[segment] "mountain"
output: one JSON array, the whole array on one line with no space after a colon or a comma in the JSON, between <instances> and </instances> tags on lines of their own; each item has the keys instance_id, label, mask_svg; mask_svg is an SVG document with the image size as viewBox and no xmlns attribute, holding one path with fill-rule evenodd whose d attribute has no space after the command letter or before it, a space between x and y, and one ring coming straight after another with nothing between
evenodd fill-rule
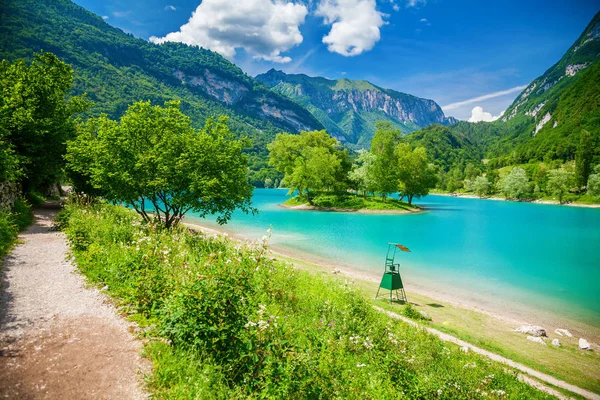
<instances>
[{"instance_id":1,"label":"mountain","mask_svg":"<svg viewBox=\"0 0 600 400\"><path fill-rule=\"evenodd\" d=\"M94 103L87 115L106 113L113 118L118 118L133 101L149 99L158 104L171 99L180 99L184 113L188 114L196 126L200 126L208 116L229 115L232 129L239 134L249 136L254 140L254 153L266 154L265 145L280 131L298 132L302 130L324 129L322 124L300 105L269 89L215 52L178 43L153 44L135 37L109 25L100 17L67 0L3 0L0 10L0 57L11 61L32 58L33 53L42 50L52 52L74 68L74 94L85 93Z\"/></svg>"},{"instance_id":2,"label":"mountain","mask_svg":"<svg viewBox=\"0 0 600 400\"><path fill-rule=\"evenodd\" d=\"M447 118L439 106L434 101L420 98L407 94L379 87L367 81L346 79L334 80L318 77L312 77L302 74L288 74L273 69L255 78L273 90L294 100L305 107L324 125L330 135L343 142L361 147L368 147L375 130L375 122L379 120L388 121L404 133L408 133L433 124L450 124L457 121L453 118Z\"/></svg>"},{"instance_id":3,"label":"mountain","mask_svg":"<svg viewBox=\"0 0 600 400\"><path fill-rule=\"evenodd\" d=\"M538 78L532 81L519 95L498 121L472 123L461 121L447 128L450 133L468 139L469 143L475 146L483 159L489 159L491 167L543 161L558 161L563 162L573 160L579 144L582 131L586 130L592 134L594 159L593 164L600 164L600 11L594 17L581 35L559 61ZM471 161L472 156L458 164L452 155L452 162L445 161L440 164L462 166ZM409 140L420 142L417 138L421 133L417 132L409 135ZM411 139L410 135L415 135L415 139Z\"/></svg>"}]
</instances>

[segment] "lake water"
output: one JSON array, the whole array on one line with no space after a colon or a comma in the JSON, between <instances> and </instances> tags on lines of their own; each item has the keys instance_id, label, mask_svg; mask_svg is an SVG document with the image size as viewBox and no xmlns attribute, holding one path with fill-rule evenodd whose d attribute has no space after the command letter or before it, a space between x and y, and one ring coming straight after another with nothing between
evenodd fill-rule
<instances>
[{"instance_id":1,"label":"lake water","mask_svg":"<svg viewBox=\"0 0 600 400\"><path fill-rule=\"evenodd\" d=\"M260 212L254 216L236 212L226 229L250 238L261 238L270 226L273 230L272 245L295 252L303 252L327 261L374 274L382 272L388 242L398 242L410 248L412 253L401 253L402 275L409 292L411 284L452 295L470 296L478 301L516 308L523 305L564 315L594 326L600 326L600 209L594 209L449 197L431 195L416 201L427 208L426 212L409 215L362 214L289 210L278 206L288 198L286 189L255 189L253 204ZM202 220L204 225L214 225L214 221Z\"/></svg>"}]
</instances>

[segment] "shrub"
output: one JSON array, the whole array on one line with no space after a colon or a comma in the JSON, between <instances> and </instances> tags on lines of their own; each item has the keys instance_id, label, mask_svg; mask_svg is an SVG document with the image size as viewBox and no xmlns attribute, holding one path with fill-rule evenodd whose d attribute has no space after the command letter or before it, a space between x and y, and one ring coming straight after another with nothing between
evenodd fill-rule
<instances>
[{"instance_id":1,"label":"shrub","mask_svg":"<svg viewBox=\"0 0 600 400\"><path fill-rule=\"evenodd\" d=\"M132 212L120 207L101 203L86 207L68 205L62 215L69 215L65 231L71 243L74 256L81 271L99 285L106 285L123 306L157 325L154 333L168 340L164 342L151 342L145 350L155 364L154 374L150 379L156 398L389 398L433 398L464 399L477 397L477 392L497 393L506 392L505 398L542 398L546 396L523 383L501 366L449 347L433 336L376 312L364 298L348 284L299 270L267 257L266 243L242 244L222 238L211 238L179 228L170 231L142 224Z\"/></svg>"}]
</instances>

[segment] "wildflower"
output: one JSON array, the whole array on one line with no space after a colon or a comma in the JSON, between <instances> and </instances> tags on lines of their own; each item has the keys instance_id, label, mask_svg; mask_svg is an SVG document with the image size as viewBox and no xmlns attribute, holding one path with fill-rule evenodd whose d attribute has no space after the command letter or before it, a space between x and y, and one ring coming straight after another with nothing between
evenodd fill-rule
<instances>
[{"instance_id":1,"label":"wildflower","mask_svg":"<svg viewBox=\"0 0 600 400\"><path fill-rule=\"evenodd\" d=\"M364 367L367 365L365 364L357 364L357 367L360 368Z\"/></svg>"},{"instance_id":2,"label":"wildflower","mask_svg":"<svg viewBox=\"0 0 600 400\"><path fill-rule=\"evenodd\" d=\"M374 346L371 340L367 337L366 336L364 343L363 343L365 347L367 350L371 350Z\"/></svg>"},{"instance_id":3,"label":"wildflower","mask_svg":"<svg viewBox=\"0 0 600 400\"><path fill-rule=\"evenodd\" d=\"M441 396L443 392L442 389L438 389L437 391L437 395L440 396Z\"/></svg>"}]
</instances>

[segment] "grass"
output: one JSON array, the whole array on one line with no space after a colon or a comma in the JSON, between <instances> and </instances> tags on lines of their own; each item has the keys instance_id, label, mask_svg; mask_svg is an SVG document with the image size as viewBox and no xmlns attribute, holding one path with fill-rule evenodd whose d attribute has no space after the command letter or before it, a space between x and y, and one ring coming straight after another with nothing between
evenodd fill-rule
<instances>
[{"instance_id":1,"label":"grass","mask_svg":"<svg viewBox=\"0 0 600 400\"><path fill-rule=\"evenodd\" d=\"M316 194L312 200L315 208L319 209L355 210L353 211L366 210L397 211L415 211L420 209L418 207L396 199L388 198L384 202L381 197L375 196L369 196L365 197L352 194L337 194L326 193L322 194ZM295 196L283 203L288 206L295 206L308 205L307 199L303 196Z\"/></svg>"},{"instance_id":2,"label":"grass","mask_svg":"<svg viewBox=\"0 0 600 400\"><path fill-rule=\"evenodd\" d=\"M27 228L33 221L33 216L30 205L25 200L17 200L14 204L12 212L0 211L0 258L1 258L7 255L17 241L17 237L19 232Z\"/></svg>"},{"instance_id":3,"label":"grass","mask_svg":"<svg viewBox=\"0 0 600 400\"><path fill-rule=\"evenodd\" d=\"M345 398L469 399L483 397L517 399L551 398L518 380L515 374L503 366L445 343L419 329L376 312L358 289L346 282L295 268L285 261L274 259L267 251L266 243L243 244L221 237L214 238L192 233L182 228L169 231L141 224L134 212L114 205L98 204L88 207L68 205L60 215L61 226L68 238L79 269L91 282L104 286L130 316L148 327L145 355L154 362L154 373L148 380L155 398Z\"/></svg>"},{"instance_id":4,"label":"grass","mask_svg":"<svg viewBox=\"0 0 600 400\"><path fill-rule=\"evenodd\" d=\"M441 302L420 294L409 292L408 295L412 309L425 311L433 320L424 324L453 335L472 344L530 367L534 369L596 393L600 393L600 355L596 352L583 352L578 349L577 338L558 337L561 342L561 347L543 346L526 340L526 335L512 332L516 326L483 313L454 306L445 302ZM376 291L378 283L365 280L355 280L354 287L364 298L371 299ZM314 264L277 255L283 260L293 263L297 267L315 274L324 274L324 268ZM371 300L372 303L382 308L407 316L415 312L405 313L406 306L398 304L389 305L386 300ZM552 336L552 332L547 332Z\"/></svg>"}]
</instances>

